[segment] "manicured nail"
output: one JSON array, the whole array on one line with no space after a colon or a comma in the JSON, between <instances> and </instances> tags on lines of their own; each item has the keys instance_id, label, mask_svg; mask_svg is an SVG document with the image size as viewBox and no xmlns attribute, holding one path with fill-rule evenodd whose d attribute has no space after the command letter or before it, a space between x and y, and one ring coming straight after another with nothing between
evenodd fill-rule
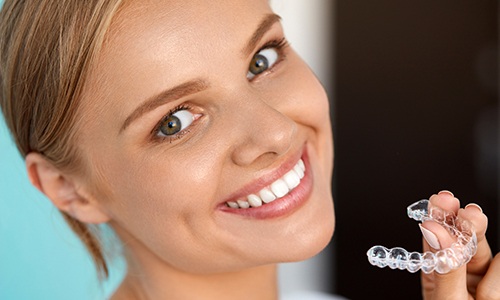
<instances>
[{"instance_id":1,"label":"manicured nail","mask_svg":"<svg viewBox=\"0 0 500 300\"><path fill-rule=\"evenodd\" d=\"M470 207L474 207L478 209L482 214L483 212L483 211L481 207L477 204L473 203L470 203L466 205L465 208Z\"/></svg>"},{"instance_id":2,"label":"manicured nail","mask_svg":"<svg viewBox=\"0 0 500 300\"><path fill-rule=\"evenodd\" d=\"M453 197L454 197L454 194L451 192L447 190L443 190L438 193L439 194L447 194Z\"/></svg>"},{"instance_id":3,"label":"manicured nail","mask_svg":"<svg viewBox=\"0 0 500 300\"><path fill-rule=\"evenodd\" d=\"M434 233L429 230L425 228L420 224L419 225L423 236L429 245L433 248L437 250L441 249L441 247L439 241L437 237Z\"/></svg>"}]
</instances>

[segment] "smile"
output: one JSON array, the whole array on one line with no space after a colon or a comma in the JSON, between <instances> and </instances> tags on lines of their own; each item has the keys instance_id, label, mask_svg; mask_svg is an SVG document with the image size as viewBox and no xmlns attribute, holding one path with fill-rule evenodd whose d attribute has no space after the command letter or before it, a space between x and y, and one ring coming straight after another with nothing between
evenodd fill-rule
<instances>
[{"instance_id":1,"label":"smile","mask_svg":"<svg viewBox=\"0 0 500 300\"><path fill-rule=\"evenodd\" d=\"M293 168L280 178L261 190L257 193L251 194L235 201L227 201L226 205L231 208L238 209L245 209L258 207L270 203L283 197L300 185L301 181L304 178L305 170L304 160L300 159Z\"/></svg>"}]
</instances>

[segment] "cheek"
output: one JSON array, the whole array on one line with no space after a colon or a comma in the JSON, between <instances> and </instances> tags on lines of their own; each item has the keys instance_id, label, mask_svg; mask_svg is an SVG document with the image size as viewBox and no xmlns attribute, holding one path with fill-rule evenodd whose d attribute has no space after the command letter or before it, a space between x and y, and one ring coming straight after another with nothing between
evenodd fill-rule
<instances>
[{"instance_id":1,"label":"cheek","mask_svg":"<svg viewBox=\"0 0 500 300\"><path fill-rule=\"evenodd\" d=\"M313 132L310 136L323 163L321 167L325 168L323 174L331 174L333 163L333 139L331 125L329 100L323 87L319 81L307 65L295 55L293 61L294 66L293 71L287 75L286 84L288 88L284 89L283 99L287 99L286 104L283 108L284 112L300 125Z\"/></svg>"},{"instance_id":2,"label":"cheek","mask_svg":"<svg viewBox=\"0 0 500 300\"><path fill-rule=\"evenodd\" d=\"M331 130L330 121L329 104L327 95L323 87L308 66L296 55L290 55L289 60L290 67L288 68L285 76L277 82L277 86L280 91L277 102L283 99L288 99L277 104L279 110L286 114L298 123L312 128L316 131L324 132L329 135Z\"/></svg>"},{"instance_id":3,"label":"cheek","mask_svg":"<svg viewBox=\"0 0 500 300\"><path fill-rule=\"evenodd\" d=\"M105 190L112 191L106 198L104 204L110 214L112 219L133 231L133 226L151 231L158 227L169 226L181 218L185 218L189 215L195 215L200 211L207 211L212 201L205 201L213 197L217 183L213 174L215 167L213 157L209 158L189 152L184 155L172 155L173 151L163 153L163 145L157 145L158 150L149 151L142 154L116 150L99 157L99 166L107 184L101 183L108 186ZM148 224L154 220L162 220L157 224Z\"/></svg>"},{"instance_id":4,"label":"cheek","mask_svg":"<svg viewBox=\"0 0 500 300\"><path fill-rule=\"evenodd\" d=\"M192 213L194 207L208 205L211 201L203 201L211 197L216 183L212 174L214 169L213 161L194 156L190 159L177 155L173 158L170 152L169 157L147 153L151 155L141 161L129 156L127 165L119 163L109 168L106 177L111 179L111 189L115 191L114 200L121 202L116 208L121 210L126 209L132 214L146 211L141 208L150 206L165 214Z\"/></svg>"},{"instance_id":5,"label":"cheek","mask_svg":"<svg viewBox=\"0 0 500 300\"><path fill-rule=\"evenodd\" d=\"M190 159L185 159L183 155L166 159L166 156L153 154L142 160L137 160L137 156L129 156L118 159L107 160L105 176L108 180L113 193L107 201L106 207L112 218L111 224L116 230L122 239L140 241L140 247L145 247L170 264L182 269L192 268L181 264L191 261L193 257L199 257L205 259L201 254L206 249L214 248L207 232L215 231L212 212L218 184L214 175L216 169L214 157L201 156L196 153L189 152ZM128 163L117 163L121 160Z\"/></svg>"}]
</instances>

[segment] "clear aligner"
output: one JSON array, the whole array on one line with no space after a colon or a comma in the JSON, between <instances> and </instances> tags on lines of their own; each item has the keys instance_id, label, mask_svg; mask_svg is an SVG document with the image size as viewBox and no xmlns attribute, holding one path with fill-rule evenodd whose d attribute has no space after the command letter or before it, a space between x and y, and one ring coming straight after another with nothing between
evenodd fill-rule
<instances>
[{"instance_id":1,"label":"clear aligner","mask_svg":"<svg viewBox=\"0 0 500 300\"><path fill-rule=\"evenodd\" d=\"M407 208L408 217L420 222L422 222L430 220L436 222L448 230L449 233L456 237L456 241L448 248L439 251L435 253L428 251L424 253L414 252L410 252L400 247L396 247L391 249L381 246L375 246L369 249L367 253L368 259L371 264L382 268L387 266L393 269L407 270L412 273L422 270L424 273L428 274L434 271L441 274L447 273L462 266L470 261L477 251L477 241L476 234L470 222L457 216L452 212L445 211L437 207L432 207L428 210L429 201L425 199L414 203Z\"/></svg>"}]
</instances>

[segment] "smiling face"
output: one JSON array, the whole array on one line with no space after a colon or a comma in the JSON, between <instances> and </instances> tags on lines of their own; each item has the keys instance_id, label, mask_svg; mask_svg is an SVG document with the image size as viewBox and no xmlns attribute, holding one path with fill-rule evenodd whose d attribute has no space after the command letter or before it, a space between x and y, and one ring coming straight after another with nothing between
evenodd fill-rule
<instances>
[{"instance_id":1,"label":"smiling face","mask_svg":"<svg viewBox=\"0 0 500 300\"><path fill-rule=\"evenodd\" d=\"M140 260L161 262L166 266L189 272L213 272L232 271L264 264L305 259L319 252L330 240L334 225L333 207L330 188L333 153L327 98L321 85L306 65L286 43L278 17L273 14L266 1L184 1L134 1L124 6L111 25L104 47L84 92L78 128L79 148L86 161L88 173L82 177L83 187L99 200L112 225L135 257Z\"/></svg>"}]
</instances>

